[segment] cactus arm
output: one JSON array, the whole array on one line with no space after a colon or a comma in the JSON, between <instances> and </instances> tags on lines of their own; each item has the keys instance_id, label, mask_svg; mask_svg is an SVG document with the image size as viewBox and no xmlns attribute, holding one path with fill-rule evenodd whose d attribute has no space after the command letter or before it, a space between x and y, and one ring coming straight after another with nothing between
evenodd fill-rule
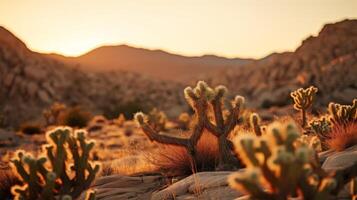
<instances>
[{"instance_id":1,"label":"cactus arm","mask_svg":"<svg viewBox=\"0 0 357 200\"><path fill-rule=\"evenodd\" d=\"M230 132L235 128L239 121L239 115L240 109L239 107L235 107L231 109L230 114L227 118L225 125L224 134L227 137Z\"/></svg>"},{"instance_id":2,"label":"cactus arm","mask_svg":"<svg viewBox=\"0 0 357 200\"><path fill-rule=\"evenodd\" d=\"M23 181L28 182L30 178L29 175L25 169L24 166L21 161L16 159L17 160L12 160L12 162L15 167L17 172L20 176Z\"/></svg>"},{"instance_id":3,"label":"cactus arm","mask_svg":"<svg viewBox=\"0 0 357 200\"><path fill-rule=\"evenodd\" d=\"M213 124L207 119L206 118L204 125L205 123L205 127L210 133L214 134L217 138L218 137L220 136L222 131L218 127Z\"/></svg>"},{"instance_id":4,"label":"cactus arm","mask_svg":"<svg viewBox=\"0 0 357 200\"><path fill-rule=\"evenodd\" d=\"M145 123L146 124L141 124L142 129L145 134L151 141L155 141L159 143L165 144L169 144L179 146L187 146L188 140L183 138L172 137L167 135L157 133L157 132L152 129L149 125Z\"/></svg>"},{"instance_id":5,"label":"cactus arm","mask_svg":"<svg viewBox=\"0 0 357 200\"><path fill-rule=\"evenodd\" d=\"M222 100L223 96L216 95L214 99L211 102L211 103L213 107L215 119L216 124L218 128L222 130L224 127L224 121L222 107L223 105Z\"/></svg>"}]
</instances>

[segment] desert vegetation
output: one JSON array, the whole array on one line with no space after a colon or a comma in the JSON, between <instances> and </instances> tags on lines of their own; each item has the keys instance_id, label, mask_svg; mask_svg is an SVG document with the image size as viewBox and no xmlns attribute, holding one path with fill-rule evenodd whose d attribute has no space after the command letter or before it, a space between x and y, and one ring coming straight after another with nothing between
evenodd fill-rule
<instances>
[{"instance_id":1,"label":"desert vegetation","mask_svg":"<svg viewBox=\"0 0 357 200\"><path fill-rule=\"evenodd\" d=\"M95 190L88 190L95 180L117 174L133 175L139 173L159 173L173 184L173 180L202 172L232 170L232 174L227 179L230 187L248 195L250 199L274 199L282 200L294 198L309 199L334 199L347 184L354 186L357 173L357 160L348 166L331 171L322 168L319 152L329 150L342 152L347 149L357 145L356 118L357 99L353 100L352 105L342 105L335 103L330 103L325 112L315 116L307 111L316 99L314 98L317 88L313 87L299 89L291 93L294 108L300 112L300 117L283 117L279 119L265 121L261 119L257 112L244 111L245 98L237 96L227 103L228 90L223 86L211 87L201 80L194 88L188 87L184 90L187 103L194 110L194 114L182 113L177 120L170 120L163 111L155 108L146 115L140 112L134 115L138 126L132 121L125 118L123 114L110 121L103 116L88 117L92 115L84 111L79 107L68 108L63 104L57 102L43 112L44 125L24 124L20 131L26 135L41 134L47 131L43 147L37 151L18 150L11 154L12 158L8 160L12 170L8 169L2 172L1 193L8 198L23 199L74 199L83 196L88 199L96 199ZM121 137L114 140L100 139L105 134L110 135L112 131L121 131ZM86 139L97 134L98 142ZM119 159L114 162L113 155ZM351 190L351 197L356 193ZM100 171L100 161L103 167ZM88 132L80 128L86 128Z\"/></svg>"},{"instance_id":2,"label":"desert vegetation","mask_svg":"<svg viewBox=\"0 0 357 200\"><path fill-rule=\"evenodd\" d=\"M67 108L64 104L55 103L43 112L44 125L24 124L20 131L30 137L34 134L46 134L46 138L41 149L28 151L20 150L10 154L12 158L7 161L12 170L8 169L2 172L1 192L6 198L25 199L72 199L79 198L96 199L96 190L88 190L95 180L120 174L132 176L136 174L158 173L174 185L175 180L202 172L212 172L226 170L232 171L227 180L231 188L237 190L251 199L272 199L284 200L293 198L310 199L335 199L349 183L354 188L357 166L357 160L345 167L331 170L322 167L319 153L328 150L342 152L357 145L356 118L357 99L354 99L351 105L342 105L335 103L330 103L325 112L315 115L308 111L316 100L315 95L317 88L313 87L299 89L291 93L294 108L300 112L300 117L294 115L266 121L261 119L258 113L245 110L245 99L241 96L235 96L230 102L226 100L228 96L228 88L221 86L212 87L200 80L194 88L188 87L184 90L187 103L194 111L193 116L183 112L176 120L170 120L163 111L154 108L146 115L141 112L134 114L137 125L120 114L117 118L109 120L102 116L89 117L92 115L78 107ZM116 135L115 140L106 138L119 131L121 136ZM356 195L351 188L350 197ZM88 138L97 138L97 142Z\"/></svg>"},{"instance_id":3,"label":"desert vegetation","mask_svg":"<svg viewBox=\"0 0 357 200\"><path fill-rule=\"evenodd\" d=\"M327 26L318 37L306 40L296 52L268 56L265 60L253 61L233 72L225 69L213 76L202 74L202 80L193 85L189 82L172 83L126 72L88 73L67 66L49 56L33 54L16 39L0 50L0 72L1 78L0 97L8 95L7 106L0 100L0 199L39 200L58 200L167 199L223 199L286 200L301 199L308 200L357 199L357 87L355 75L357 57L355 45L356 32L345 25L353 22L346 21L337 27ZM340 43L330 36L331 32L342 34ZM316 51L318 44L326 44L324 51ZM13 43L21 47L20 53L12 49ZM34 67L30 69L26 63L31 61ZM49 66L60 70L55 74ZM7 63L5 71L1 68L3 63ZM1 54L10 48L12 53ZM17 58L10 62L11 55Z\"/></svg>"}]
</instances>

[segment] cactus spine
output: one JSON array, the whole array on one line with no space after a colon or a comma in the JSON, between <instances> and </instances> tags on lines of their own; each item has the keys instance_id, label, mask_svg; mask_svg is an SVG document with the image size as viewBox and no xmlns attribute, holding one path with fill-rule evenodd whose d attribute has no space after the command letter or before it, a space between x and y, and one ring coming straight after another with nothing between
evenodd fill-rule
<instances>
[{"instance_id":1,"label":"cactus spine","mask_svg":"<svg viewBox=\"0 0 357 200\"><path fill-rule=\"evenodd\" d=\"M232 168L235 166L239 165L239 161L232 153L233 144L228 138L228 137L231 132L239 122L239 116L241 108L244 102L244 98L240 96L236 96L232 102L229 114L225 119L223 116L223 105L224 97L227 91L227 89L223 86L219 86L213 89L207 86L206 82L199 81L194 89L187 87L184 91L186 99L195 112L196 122L193 127L192 132L189 138L181 138L160 134L151 127L147 122L143 113L138 113L134 116L141 126L144 132L150 140L165 144L175 145L185 147L192 159L195 161L196 145L204 130L206 129L218 138L219 148L219 164L218 168ZM210 120L209 116L209 106L213 107L214 120Z\"/></svg>"},{"instance_id":2,"label":"cactus spine","mask_svg":"<svg viewBox=\"0 0 357 200\"><path fill-rule=\"evenodd\" d=\"M69 128L59 128L52 131L47 134L47 140L49 144L44 146L43 150L46 157L35 158L31 154L27 154L22 151L18 151L12 161L13 165L13 169L17 172L19 176L24 183L24 186L15 186L11 189L16 199L26 200L35 199L53 199L57 196L64 198L70 197L75 198L79 196L83 190L89 187L99 169L99 164L94 164L89 161L89 155L94 146L94 141L87 141L85 138L85 131L74 131Z\"/></svg>"},{"instance_id":3,"label":"cactus spine","mask_svg":"<svg viewBox=\"0 0 357 200\"><path fill-rule=\"evenodd\" d=\"M294 101L294 108L301 111L302 121L302 127L304 127L307 125L307 121L306 114L307 109L311 107L316 93L317 93L318 89L316 87L310 86L310 87L305 89L301 88L295 91L290 94Z\"/></svg>"}]
</instances>

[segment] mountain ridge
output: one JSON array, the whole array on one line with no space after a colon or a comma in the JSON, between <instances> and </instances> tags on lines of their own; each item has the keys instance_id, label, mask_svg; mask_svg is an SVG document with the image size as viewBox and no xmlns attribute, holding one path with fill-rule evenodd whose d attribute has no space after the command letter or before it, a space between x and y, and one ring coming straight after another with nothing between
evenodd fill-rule
<instances>
[{"instance_id":1,"label":"mountain ridge","mask_svg":"<svg viewBox=\"0 0 357 200\"><path fill-rule=\"evenodd\" d=\"M173 80L181 82L189 79L206 71L213 71L217 70L217 67L223 68L238 67L254 61L253 59L228 58L215 55L189 56L185 56L168 52L158 49L149 49L134 47L127 45L106 45L94 49L82 55L75 57L68 57L56 54L48 54L48 56L70 65L81 66L81 69L91 71L109 71L122 70L140 73L164 80Z\"/></svg>"},{"instance_id":2,"label":"mountain ridge","mask_svg":"<svg viewBox=\"0 0 357 200\"><path fill-rule=\"evenodd\" d=\"M172 68L166 67L171 73L162 79L140 71L146 69L135 68L139 71L131 71L119 69L112 71L93 71L87 70L87 65L79 66L73 63L67 64L46 54L30 51L22 41L5 29L0 28L0 112L4 113L14 125L39 116L43 109L57 101L72 105L84 105L94 113L112 112L120 105L139 101L149 107L158 107L168 113L169 116L174 116L186 109L183 94L184 86L195 84L197 80L204 80L213 86L221 84L226 85L233 95L239 94L246 97L247 105L260 109L269 109L275 107L283 107L292 103L288 93L298 88L313 85L320 89L316 97L320 100L315 103L315 108L326 108L327 104L332 101L345 104L349 104L357 95L357 20L346 20L332 24L326 25L317 36L309 37L293 52L274 53L262 59L254 61L235 67L223 66L219 67L203 65L197 67L190 65L180 68L173 62ZM158 61L172 64L172 59L169 55ZM156 67L153 61L151 69L153 74L164 67ZM140 62L148 63L143 57ZM188 64L192 64L192 59L188 59ZM180 63L182 67L182 60L180 56Z\"/></svg>"}]
</instances>

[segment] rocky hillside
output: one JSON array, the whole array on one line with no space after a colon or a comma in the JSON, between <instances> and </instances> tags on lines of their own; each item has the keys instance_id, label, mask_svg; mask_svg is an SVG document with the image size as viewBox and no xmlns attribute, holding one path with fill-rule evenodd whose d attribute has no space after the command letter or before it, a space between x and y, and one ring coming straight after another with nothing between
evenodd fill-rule
<instances>
[{"instance_id":1,"label":"rocky hillside","mask_svg":"<svg viewBox=\"0 0 357 200\"><path fill-rule=\"evenodd\" d=\"M214 72L219 69L236 68L253 61L250 59L238 59L240 58L230 59L212 55L208 55L197 57L189 57L173 54L160 50L150 50L141 48L137 48L125 45L121 45L117 46L106 46L100 47L78 57L66 57L58 55L49 55L49 56L65 63L79 67L86 71L91 71L100 72L112 70L123 70L145 74L158 79L182 82L193 79L204 72Z\"/></svg>"},{"instance_id":2,"label":"rocky hillside","mask_svg":"<svg viewBox=\"0 0 357 200\"><path fill-rule=\"evenodd\" d=\"M156 106L167 111L170 117L187 108L182 93L184 85L170 81L163 81L151 78L145 73L141 74L116 70L112 71L89 72L71 64L62 62L50 56L30 51L26 45L5 29L0 27L0 110L6 117L7 125L17 125L21 122L40 116L42 109L54 102L59 101L71 105L82 105L97 113L109 112L113 111L129 102L134 102L149 107ZM317 106L324 107L331 101L335 101L339 103L350 103L357 95L357 20L346 20L341 22L326 25L317 36L307 38L295 52L273 54L265 58L252 62L247 63L239 68L235 67L219 68L200 76L195 74L196 70L207 72L200 67L185 73L196 76L191 81L195 82L199 79L209 81L212 85L221 84L227 85L232 94L240 94L246 97L251 106L259 108L268 108L274 106L282 106L292 103L288 93L297 88L312 85L319 87ZM215 66L220 58L214 57L206 57L208 67ZM104 47L86 55L107 56L95 54L110 47ZM157 54L164 54L169 57L176 57L163 52L151 52ZM166 63L177 60L163 59ZM151 71L152 67L148 67L143 71ZM160 69L153 66L154 71ZM171 69L173 74L178 72ZM190 58L194 60L202 58Z\"/></svg>"},{"instance_id":3,"label":"rocky hillside","mask_svg":"<svg viewBox=\"0 0 357 200\"><path fill-rule=\"evenodd\" d=\"M36 119L41 116L42 110L54 102L58 101L63 102L69 105L81 105L96 113L113 112L119 107L131 102L150 107L155 105L172 113L176 113L182 110L183 101L182 92L171 92L174 91L180 91L184 88L182 85L153 80L141 75L122 71L97 73L87 73L68 66L45 55L33 52L28 49L25 44L4 28L0 27L0 111L5 117L5 123L10 126L15 126L24 121Z\"/></svg>"},{"instance_id":4,"label":"rocky hillside","mask_svg":"<svg viewBox=\"0 0 357 200\"><path fill-rule=\"evenodd\" d=\"M326 106L329 101L335 101L341 103L351 103L353 98L357 98L357 20L345 20L337 23L325 25L316 38L312 36L303 41L300 47L295 52L291 52L278 54L273 54L239 69L222 70L218 73L205 75L207 76L200 77L216 84L220 83L226 85L235 92L248 97L248 101L259 107L283 106L291 103L289 93L297 88L313 85L319 88L317 105Z\"/></svg>"}]
</instances>

